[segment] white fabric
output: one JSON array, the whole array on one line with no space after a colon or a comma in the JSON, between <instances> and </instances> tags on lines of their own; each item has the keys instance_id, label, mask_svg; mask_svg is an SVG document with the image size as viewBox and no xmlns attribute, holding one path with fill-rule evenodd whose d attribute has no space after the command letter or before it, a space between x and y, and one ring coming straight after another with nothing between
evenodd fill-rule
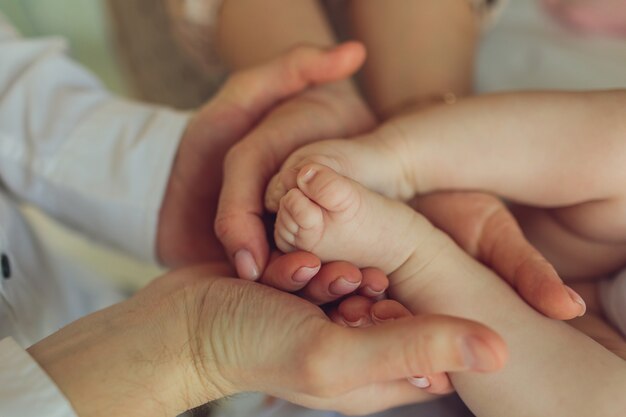
<instances>
[{"instance_id":1,"label":"white fabric","mask_svg":"<svg viewBox=\"0 0 626 417\"><path fill-rule=\"evenodd\" d=\"M67 225L87 235L128 251L144 259L154 260L155 238L159 209L178 143L189 115L112 97L93 76L65 56L65 42L60 39L21 39L0 15L0 254L8 256L11 272L9 279L0 278L0 339L12 337L0 343L0 417L74 416L70 406L51 381L23 349L77 318L120 299L110 289L89 284L90 279L76 279L77 274L86 273L66 259L57 258L52 248L44 247L30 228L20 210L20 205L25 202L38 207Z\"/></svg>"},{"instance_id":2,"label":"white fabric","mask_svg":"<svg viewBox=\"0 0 626 417\"><path fill-rule=\"evenodd\" d=\"M481 93L515 90L538 89L555 89L582 90L616 88L626 88L626 41L598 38L584 38L567 31L553 21L540 8L536 0L509 0L506 7L491 29L485 33L477 63L476 90ZM217 417L328 417L341 415L336 413L317 412L278 402L271 408L264 407L263 403L252 395L225 403ZM440 417L461 417L472 414L449 398L432 404L402 408L375 415L387 417L413 417L417 416ZM621 294L619 300L626 304L626 294ZM626 286L622 282L620 289L626 291ZM623 313L625 304L620 304Z\"/></svg>"},{"instance_id":3,"label":"white fabric","mask_svg":"<svg viewBox=\"0 0 626 417\"><path fill-rule=\"evenodd\" d=\"M27 417L31 416L44 417L64 417L76 416L69 403L48 376L30 356L11 338L6 338L0 341L0 414L4 417ZM35 391L38 395L23 395Z\"/></svg>"},{"instance_id":4,"label":"white fabric","mask_svg":"<svg viewBox=\"0 0 626 417\"><path fill-rule=\"evenodd\" d=\"M612 324L626 337L626 270L624 270L613 278L602 282L600 286L600 298L605 315Z\"/></svg>"}]
</instances>

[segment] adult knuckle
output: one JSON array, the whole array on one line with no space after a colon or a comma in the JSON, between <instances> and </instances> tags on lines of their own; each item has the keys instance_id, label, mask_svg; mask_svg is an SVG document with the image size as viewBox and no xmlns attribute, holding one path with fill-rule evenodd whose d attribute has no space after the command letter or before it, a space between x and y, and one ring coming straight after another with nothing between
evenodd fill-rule
<instances>
[{"instance_id":1,"label":"adult knuckle","mask_svg":"<svg viewBox=\"0 0 626 417\"><path fill-rule=\"evenodd\" d=\"M237 215L233 213L223 214L225 213L221 213L216 216L214 224L214 231L216 235L219 239L223 239L227 237L232 234L235 224L237 224Z\"/></svg>"}]
</instances>

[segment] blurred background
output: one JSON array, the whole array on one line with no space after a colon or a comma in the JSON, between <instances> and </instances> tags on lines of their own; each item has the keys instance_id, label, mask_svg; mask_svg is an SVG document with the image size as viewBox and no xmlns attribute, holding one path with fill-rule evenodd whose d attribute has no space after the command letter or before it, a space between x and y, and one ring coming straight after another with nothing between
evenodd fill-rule
<instances>
[{"instance_id":1,"label":"blurred background","mask_svg":"<svg viewBox=\"0 0 626 417\"><path fill-rule=\"evenodd\" d=\"M185 56L178 47L174 38L165 1L153 0L0 0L0 10L17 28L23 35L28 37L59 36L68 39L71 55L90 69L113 91L124 96L183 109L193 108L206 100L213 92L220 79L202 70ZM71 255L80 259L85 268L94 269L118 286L130 292L146 283L160 272L157 268L140 263L120 253L87 241L80 236L63 228L33 209L26 208L26 212L40 237L63 256Z\"/></svg>"}]
</instances>

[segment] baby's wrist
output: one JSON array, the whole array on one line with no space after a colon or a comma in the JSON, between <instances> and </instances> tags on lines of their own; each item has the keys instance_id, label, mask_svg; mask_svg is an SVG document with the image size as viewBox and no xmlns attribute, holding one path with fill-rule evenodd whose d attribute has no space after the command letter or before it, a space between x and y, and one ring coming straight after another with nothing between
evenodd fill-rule
<instances>
[{"instance_id":1,"label":"baby's wrist","mask_svg":"<svg viewBox=\"0 0 626 417\"><path fill-rule=\"evenodd\" d=\"M368 187L373 189L389 198L398 200L407 201L413 198L416 194L415 185L413 181L413 171L409 162L409 157L406 153L406 142L403 138L404 132L398 129L396 125L391 122L387 122L369 134L356 138L356 140L368 147L374 156L376 163L376 180L377 186L373 187L368 183Z\"/></svg>"}]
</instances>

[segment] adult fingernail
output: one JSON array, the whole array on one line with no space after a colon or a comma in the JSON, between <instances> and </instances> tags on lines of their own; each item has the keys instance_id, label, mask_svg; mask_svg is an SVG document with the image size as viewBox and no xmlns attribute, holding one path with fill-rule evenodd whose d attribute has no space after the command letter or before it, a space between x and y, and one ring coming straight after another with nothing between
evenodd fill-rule
<instances>
[{"instance_id":1,"label":"adult fingernail","mask_svg":"<svg viewBox=\"0 0 626 417\"><path fill-rule=\"evenodd\" d=\"M385 294L385 290L375 290L368 286L365 286L361 291L364 296L375 299L376 300L382 299L384 294Z\"/></svg>"},{"instance_id":2,"label":"adult fingernail","mask_svg":"<svg viewBox=\"0 0 626 417\"><path fill-rule=\"evenodd\" d=\"M461 338L461 349L464 365L469 369L477 371L488 371L495 370L498 364L493 351L485 342L477 337L471 336Z\"/></svg>"},{"instance_id":3,"label":"adult fingernail","mask_svg":"<svg viewBox=\"0 0 626 417\"><path fill-rule=\"evenodd\" d=\"M329 292L334 295L345 295L350 293L356 290L360 286L360 282L351 282L347 280L343 277L340 277L329 285Z\"/></svg>"},{"instance_id":4,"label":"adult fingernail","mask_svg":"<svg viewBox=\"0 0 626 417\"><path fill-rule=\"evenodd\" d=\"M419 376L415 376L413 377L408 377L407 380L413 385L417 387L423 389L428 388L432 385L428 377Z\"/></svg>"},{"instance_id":5,"label":"adult fingernail","mask_svg":"<svg viewBox=\"0 0 626 417\"><path fill-rule=\"evenodd\" d=\"M379 314L375 314L372 310L371 314L372 320L377 323L381 323L395 320L397 318L391 316L387 317L383 315Z\"/></svg>"},{"instance_id":6,"label":"adult fingernail","mask_svg":"<svg viewBox=\"0 0 626 417\"><path fill-rule=\"evenodd\" d=\"M319 272L321 265L314 267L301 267L294 273L292 277L293 281L300 283L308 282L311 279Z\"/></svg>"},{"instance_id":7,"label":"adult fingernail","mask_svg":"<svg viewBox=\"0 0 626 417\"><path fill-rule=\"evenodd\" d=\"M575 303L579 304L581 308L581 312L579 315L579 317L584 315L586 311L586 304L582 297L570 287L565 285L565 289L566 289L570 297Z\"/></svg>"},{"instance_id":8,"label":"adult fingernail","mask_svg":"<svg viewBox=\"0 0 626 417\"><path fill-rule=\"evenodd\" d=\"M317 172L317 171L312 168L310 168L306 170L306 171L301 177L301 181L306 184L307 183L308 183L313 179Z\"/></svg>"},{"instance_id":9,"label":"adult fingernail","mask_svg":"<svg viewBox=\"0 0 626 417\"><path fill-rule=\"evenodd\" d=\"M358 320L354 321L350 321L343 317L343 321L350 327L356 328L357 327L363 327L367 320L365 317L360 317Z\"/></svg>"},{"instance_id":10,"label":"adult fingernail","mask_svg":"<svg viewBox=\"0 0 626 417\"><path fill-rule=\"evenodd\" d=\"M258 267L251 253L245 249L237 251L234 256L235 267L238 275L241 278L253 281L256 281L260 276Z\"/></svg>"}]
</instances>

